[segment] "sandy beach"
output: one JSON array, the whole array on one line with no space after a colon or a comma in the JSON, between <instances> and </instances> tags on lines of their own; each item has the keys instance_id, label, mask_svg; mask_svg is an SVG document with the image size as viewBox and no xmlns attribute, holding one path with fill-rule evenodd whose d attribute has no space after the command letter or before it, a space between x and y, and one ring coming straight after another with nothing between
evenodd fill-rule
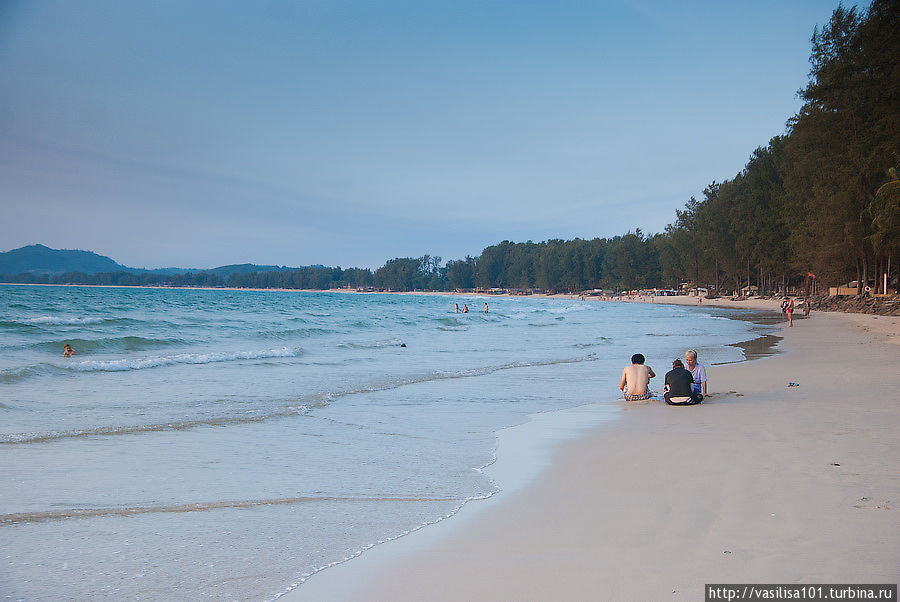
<instances>
[{"instance_id":1,"label":"sandy beach","mask_svg":"<svg viewBox=\"0 0 900 602\"><path fill-rule=\"evenodd\" d=\"M590 405L577 409L566 426L553 425L553 416L536 416L531 423L501 433L495 476L503 490L488 501L470 503L455 517L372 549L357 558L318 573L282 600L581 600L701 600L705 583L896 583L900 577L900 473L898 346L899 318L814 312L813 317L782 330L781 354L750 362L710 367L710 397L700 407L672 408L658 402L629 405L620 420L587 427L574 436L571 421L590 424ZM522 486L506 486L548 446L544 465L528 466ZM668 366L653 366L661 376Z\"/></svg>"}]
</instances>

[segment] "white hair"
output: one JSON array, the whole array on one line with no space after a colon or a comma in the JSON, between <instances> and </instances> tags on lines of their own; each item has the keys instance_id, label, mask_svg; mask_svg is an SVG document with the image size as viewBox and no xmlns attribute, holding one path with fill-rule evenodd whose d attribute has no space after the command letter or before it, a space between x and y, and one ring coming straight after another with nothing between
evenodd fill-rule
<instances>
[{"instance_id":1,"label":"white hair","mask_svg":"<svg viewBox=\"0 0 900 602\"><path fill-rule=\"evenodd\" d=\"M695 349L690 349L685 352L685 356L690 356L692 362L696 363L698 357L698 353Z\"/></svg>"}]
</instances>

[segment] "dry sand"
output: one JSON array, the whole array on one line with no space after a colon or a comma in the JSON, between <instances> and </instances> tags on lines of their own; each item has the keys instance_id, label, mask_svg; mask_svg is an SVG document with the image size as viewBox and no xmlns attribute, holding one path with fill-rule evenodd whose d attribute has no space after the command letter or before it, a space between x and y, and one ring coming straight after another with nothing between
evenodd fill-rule
<instances>
[{"instance_id":1,"label":"dry sand","mask_svg":"<svg viewBox=\"0 0 900 602\"><path fill-rule=\"evenodd\" d=\"M532 439L535 433L559 433L527 424L501 433L498 465L505 465L513 483L515 467L534 461L534 447L555 445L548 468L528 485L503 491L489 501L469 503L457 516L366 552L358 558L319 573L284 598L300 600L699 600L705 583L811 582L816 583L897 583L900 573L900 394L899 348L900 318L814 313L812 319L795 321L779 347L786 353L750 362L709 368L711 397L702 406L675 408L656 402L628 406L621 419L587 429L575 439L559 442ZM578 411L589 422L590 405ZM554 419L542 414L537 423Z\"/></svg>"}]
</instances>

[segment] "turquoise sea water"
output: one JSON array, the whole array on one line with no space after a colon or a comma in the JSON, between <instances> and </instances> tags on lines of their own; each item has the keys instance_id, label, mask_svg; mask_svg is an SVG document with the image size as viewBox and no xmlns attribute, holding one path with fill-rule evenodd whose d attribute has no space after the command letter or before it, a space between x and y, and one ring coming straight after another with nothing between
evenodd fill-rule
<instances>
[{"instance_id":1,"label":"turquoise sea water","mask_svg":"<svg viewBox=\"0 0 900 602\"><path fill-rule=\"evenodd\" d=\"M455 512L465 501L492 495L498 487L479 470L494 459L497 429L523 422L530 413L596 403L614 420L621 407L617 381L632 353L643 352L660 376L687 347L699 347L704 364L740 360L741 350L727 345L752 338L760 328L727 310L524 298L473 298L262 291L0 286L0 542L0 594L9 599L272 599L321 568ZM470 304L470 314L453 314L455 302ZM61 357L65 342L78 352L74 358ZM486 299L491 313L480 312Z\"/></svg>"}]
</instances>

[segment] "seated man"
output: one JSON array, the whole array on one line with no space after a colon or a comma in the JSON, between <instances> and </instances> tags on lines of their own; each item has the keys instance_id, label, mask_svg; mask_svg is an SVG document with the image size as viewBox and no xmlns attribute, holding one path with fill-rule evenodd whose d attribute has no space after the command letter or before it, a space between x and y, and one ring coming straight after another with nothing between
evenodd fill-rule
<instances>
[{"instance_id":1,"label":"seated man","mask_svg":"<svg viewBox=\"0 0 900 602\"><path fill-rule=\"evenodd\" d=\"M665 379L665 389L664 398L667 404L672 405L693 405L701 403L703 398L702 394L694 392L693 385L693 375L684 366L683 362L679 359L673 360L673 369L666 374Z\"/></svg>"},{"instance_id":2,"label":"seated man","mask_svg":"<svg viewBox=\"0 0 900 602\"><path fill-rule=\"evenodd\" d=\"M652 369L648 366L644 365L645 357L641 354L636 354L632 356L632 364L624 368L620 383L620 388L624 393L624 397L626 401L635 401L649 399L651 395L649 388L649 379L656 376Z\"/></svg>"},{"instance_id":3,"label":"seated man","mask_svg":"<svg viewBox=\"0 0 900 602\"><path fill-rule=\"evenodd\" d=\"M685 352L686 369L690 371L693 377L693 390L695 394L702 394L702 396L707 396L707 376L705 366L698 362L698 353L695 349L690 349Z\"/></svg>"}]
</instances>

